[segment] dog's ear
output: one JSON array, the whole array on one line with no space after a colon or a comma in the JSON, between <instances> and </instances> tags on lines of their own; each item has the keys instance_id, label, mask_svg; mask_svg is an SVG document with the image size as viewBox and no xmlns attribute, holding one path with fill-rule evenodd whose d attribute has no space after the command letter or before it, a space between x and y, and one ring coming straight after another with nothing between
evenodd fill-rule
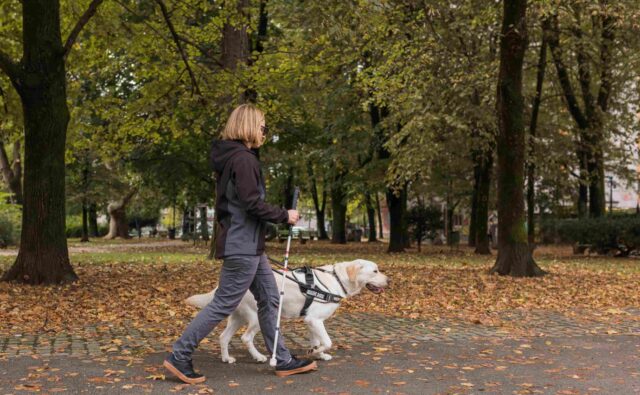
<instances>
[{"instance_id":1,"label":"dog's ear","mask_svg":"<svg viewBox=\"0 0 640 395\"><path fill-rule=\"evenodd\" d=\"M361 265L357 264L358 265L354 265L348 266L346 270L348 275L349 281L354 282L356 281L357 273L358 275L359 270L361 270Z\"/></svg>"}]
</instances>

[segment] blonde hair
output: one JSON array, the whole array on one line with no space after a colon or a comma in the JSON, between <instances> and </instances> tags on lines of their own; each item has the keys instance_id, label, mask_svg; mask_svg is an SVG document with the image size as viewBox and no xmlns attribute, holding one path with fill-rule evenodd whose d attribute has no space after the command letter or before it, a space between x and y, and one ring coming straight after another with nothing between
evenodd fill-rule
<instances>
[{"instance_id":1,"label":"blonde hair","mask_svg":"<svg viewBox=\"0 0 640 395\"><path fill-rule=\"evenodd\" d=\"M228 119L225 127L220 136L222 140L240 140L251 147L256 148L260 146L263 141L261 125L265 118L264 113L252 104L242 104L233 110Z\"/></svg>"}]
</instances>

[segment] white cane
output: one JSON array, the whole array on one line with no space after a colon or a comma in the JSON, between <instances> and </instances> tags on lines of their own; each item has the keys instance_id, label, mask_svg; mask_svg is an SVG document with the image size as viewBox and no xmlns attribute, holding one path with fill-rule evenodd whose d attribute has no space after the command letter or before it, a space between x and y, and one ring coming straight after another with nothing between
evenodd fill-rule
<instances>
[{"instance_id":1,"label":"white cane","mask_svg":"<svg viewBox=\"0 0 640 395\"><path fill-rule=\"evenodd\" d=\"M292 236L293 230L292 232L293 225L289 224L289 233L286 248L284 262L284 266L282 272L282 278L279 298L279 302L275 334L272 355L270 362L270 366L275 367L276 365L276 355L278 340L280 333L280 326L285 287L285 280L288 269L288 265L289 253ZM292 206L293 211L297 208L297 203L299 195L299 189L297 186L294 191Z\"/></svg>"}]
</instances>

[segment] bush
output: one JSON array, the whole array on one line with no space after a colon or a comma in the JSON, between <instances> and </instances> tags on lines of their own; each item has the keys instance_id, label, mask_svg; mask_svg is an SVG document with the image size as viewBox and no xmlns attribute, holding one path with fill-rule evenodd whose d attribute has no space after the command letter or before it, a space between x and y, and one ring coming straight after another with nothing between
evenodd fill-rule
<instances>
[{"instance_id":1,"label":"bush","mask_svg":"<svg viewBox=\"0 0 640 395\"><path fill-rule=\"evenodd\" d=\"M556 242L560 242L590 245L592 249L600 253L606 253L612 250L620 249L625 253L640 247L640 216L618 216L616 217L588 218L580 219L569 219L550 221L545 221L542 225L543 239L547 240L551 238Z\"/></svg>"},{"instance_id":2,"label":"bush","mask_svg":"<svg viewBox=\"0 0 640 395\"><path fill-rule=\"evenodd\" d=\"M66 218L66 238L78 238L82 237L82 215L68 215ZM98 234L101 236L108 234L108 226L106 225L98 224Z\"/></svg>"},{"instance_id":3,"label":"bush","mask_svg":"<svg viewBox=\"0 0 640 395\"><path fill-rule=\"evenodd\" d=\"M13 204L4 203L5 199L2 193L0 193L0 217L0 245L4 246L9 245L17 245L20 239L22 215L21 210L21 206Z\"/></svg>"},{"instance_id":4,"label":"bush","mask_svg":"<svg viewBox=\"0 0 640 395\"><path fill-rule=\"evenodd\" d=\"M419 202L408 211L407 219L408 225L413 237L417 241L419 249L422 240L426 238L431 239L435 238L437 230L442 229L443 225L441 210L437 207L424 205L423 203Z\"/></svg>"}]
</instances>

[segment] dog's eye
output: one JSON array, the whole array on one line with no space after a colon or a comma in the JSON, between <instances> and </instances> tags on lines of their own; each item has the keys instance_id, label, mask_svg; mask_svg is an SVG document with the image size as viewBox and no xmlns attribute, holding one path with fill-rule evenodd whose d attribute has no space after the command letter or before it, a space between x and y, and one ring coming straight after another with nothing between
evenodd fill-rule
<instances>
[{"instance_id":1,"label":"dog's eye","mask_svg":"<svg viewBox=\"0 0 640 395\"><path fill-rule=\"evenodd\" d=\"M374 270L374 273L378 273L378 270Z\"/></svg>"}]
</instances>

